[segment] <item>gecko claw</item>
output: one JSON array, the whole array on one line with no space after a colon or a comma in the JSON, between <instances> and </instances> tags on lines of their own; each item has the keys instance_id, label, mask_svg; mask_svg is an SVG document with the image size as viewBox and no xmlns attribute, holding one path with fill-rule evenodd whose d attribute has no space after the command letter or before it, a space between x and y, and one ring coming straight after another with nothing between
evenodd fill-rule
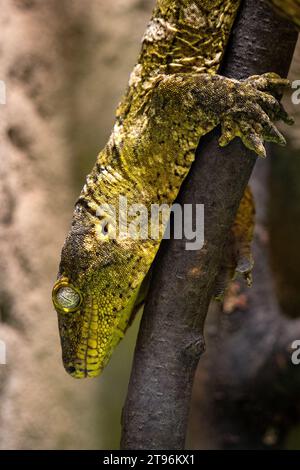
<instances>
[{"instance_id":1,"label":"gecko claw","mask_svg":"<svg viewBox=\"0 0 300 470\"><path fill-rule=\"evenodd\" d=\"M281 120L287 124L292 125L294 121L285 110L279 99L283 89L289 86L289 80L280 78L276 73L267 73L260 76L256 75L240 82L235 81L236 87L233 104L222 114L221 124L222 132L219 141L220 146L226 146L236 137L240 137L245 146L262 158L266 158L266 150L264 146L264 142L272 142L282 146L286 145L286 141L284 137L273 122Z\"/></svg>"}]
</instances>

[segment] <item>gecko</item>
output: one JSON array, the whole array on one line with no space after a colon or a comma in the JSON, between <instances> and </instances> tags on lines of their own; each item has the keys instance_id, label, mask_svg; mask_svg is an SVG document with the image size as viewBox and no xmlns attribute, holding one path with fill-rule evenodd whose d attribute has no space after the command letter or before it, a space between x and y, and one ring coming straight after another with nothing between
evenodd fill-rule
<instances>
[{"instance_id":1,"label":"gecko","mask_svg":"<svg viewBox=\"0 0 300 470\"><path fill-rule=\"evenodd\" d=\"M134 314L144 300L152 264L160 244L164 230L157 239L115 236L115 222L110 211L99 211L99 207L117 207L121 196L129 205L140 204L149 209L155 204L172 205L191 166L201 137L220 125L221 133L219 144L224 146L239 137L246 147L262 157L266 156L264 141L285 145L285 139L273 122L280 120L290 125L292 121L276 97L290 82L271 72L241 80L229 79L218 74L224 53L241 1L235 0L157 0L153 13L142 40L141 52L132 72L126 92L117 109L115 122L109 141L99 154L75 205L71 227L62 249L58 275L52 291L53 304L57 312L62 351L63 366L73 378L97 377L108 362L115 347L123 337ZM236 266L249 279L252 265L250 245L253 228L253 201L248 188L239 209L232 231L238 242ZM299 5L297 0L271 1L289 17L295 16L293 7Z\"/></svg>"}]
</instances>

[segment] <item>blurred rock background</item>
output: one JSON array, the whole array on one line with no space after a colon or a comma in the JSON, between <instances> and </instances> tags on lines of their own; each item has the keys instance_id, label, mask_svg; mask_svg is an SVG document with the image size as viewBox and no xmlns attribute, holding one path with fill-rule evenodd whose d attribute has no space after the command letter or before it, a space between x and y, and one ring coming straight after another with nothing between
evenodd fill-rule
<instances>
[{"instance_id":1,"label":"blurred rock background","mask_svg":"<svg viewBox=\"0 0 300 470\"><path fill-rule=\"evenodd\" d=\"M95 380L77 381L67 376L62 367L56 315L51 304L51 289L56 276L61 249L71 218L74 202L98 153L107 141L114 119L114 111L125 88L140 47L140 41L155 0L46 0L0 0L0 22L2 39L0 49L0 79L6 83L7 104L0 106L0 337L7 344L7 365L0 365L0 449L92 449L119 448L121 409L125 396L138 323L137 319L101 377ZM275 155L272 165L271 219L276 235L272 240L273 261L280 300L289 316L299 316L299 252L297 246L300 233L299 136L299 120L290 135L291 145ZM203 427L191 426L195 430L189 445L197 447ZM300 79L300 62L295 60L292 76ZM282 223L282 213L290 214L289 222ZM299 112L294 105L291 110L293 115Z\"/></svg>"}]
</instances>

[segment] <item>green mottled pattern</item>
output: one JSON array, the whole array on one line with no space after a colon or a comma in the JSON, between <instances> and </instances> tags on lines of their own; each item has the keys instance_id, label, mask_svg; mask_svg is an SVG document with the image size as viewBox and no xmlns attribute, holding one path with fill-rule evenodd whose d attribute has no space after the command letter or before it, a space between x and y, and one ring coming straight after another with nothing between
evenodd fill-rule
<instances>
[{"instance_id":1,"label":"green mottled pattern","mask_svg":"<svg viewBox=\"0 0 300 470\"><path fill-rule=\"evenodd\" d=\"M172 203L193 161L199 138L221 123L222 129L221 145L225 145L238 135L247 146L263 157L265 153L263 142L267 140L283 144L285 140L271 121L280 118L288 122L287 115L270 92L281 89L288 84L273 73L259 77L253 77L241 82L216 75L220 64L240 2L236 0L158 0L153 15L144 35L140 57L131 75L128 89L117 111L115 125L108 143L98 157L76 204L71 229L64 243L58 277L53 292L53 299L58 315L64 366L71 375L78 378L98 375L106 364L115 346L123 336L135 306L141 301L140 288L158 249L160 240L111 239L110 233L113 229L113 221L108 221L103 231L103 217L96 214L99 204L109 203L117 207L120 195L126 196L129 204L142 203L149 208L154 203ZM73 308L66 307L66 300L61 303L57 293L70 302L78 298L61 289L71 288L80 296L80 302Z\"/></svg>"}]
</instances>

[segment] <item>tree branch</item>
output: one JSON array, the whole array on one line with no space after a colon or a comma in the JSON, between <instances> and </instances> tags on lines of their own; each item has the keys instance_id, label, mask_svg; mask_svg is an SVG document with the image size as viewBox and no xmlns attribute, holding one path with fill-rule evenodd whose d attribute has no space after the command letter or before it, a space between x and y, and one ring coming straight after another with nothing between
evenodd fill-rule
<instances>
[{"instance_id":1,"label":"tree branch","mask_svg":"<svg viewBox=\"0 0 300 470\"><path fill-rule=\"evenodd\" d=\"M282 315L276 297L269 259L269 238L267 229L269 162L258 162L252 181L255 199L259 201L254 248L255 263L253 288L248 290L240 281L234 282L235 288L240 287L236 299L236 308L229 314L221 313L219 308L212 308L206 326L208 351L197 372L194 390L189 444L193 448L248 449L282 448L288 432L300 416L298 400L300 389L300 377L299 370L291 361L291 345L294 340L300 338L300 319L292 320ZM202 425L205 420L205 431Z\"/></svg>"},{"instance_id":2,"label":"tree branch","mask_svg":"<svg viewBox=\"0 0 300 470\"><path fill-rule=\"evenodd\" d=\"M183 449L184 445L193 379L200 356L204 349L203 331L204 323L220 262L223 247L232 224L240 201L257 158L237 140L225 149L218 148L219 131L215 131L201 140L201 149L178 197L180 204L205 204L205 245L201 251L185 251L186 239L164 241L155 262L152 282L140 328L127 398L123 413L123 432L121 445L123 449ZM243 4L221 74L237 78L245 78L250 75L273 71L283 76L287 75L296 41L297 35L293 28L284 20L275 16L263 2L255 0L246 0Z\"/></svg>"}]
</instances>

